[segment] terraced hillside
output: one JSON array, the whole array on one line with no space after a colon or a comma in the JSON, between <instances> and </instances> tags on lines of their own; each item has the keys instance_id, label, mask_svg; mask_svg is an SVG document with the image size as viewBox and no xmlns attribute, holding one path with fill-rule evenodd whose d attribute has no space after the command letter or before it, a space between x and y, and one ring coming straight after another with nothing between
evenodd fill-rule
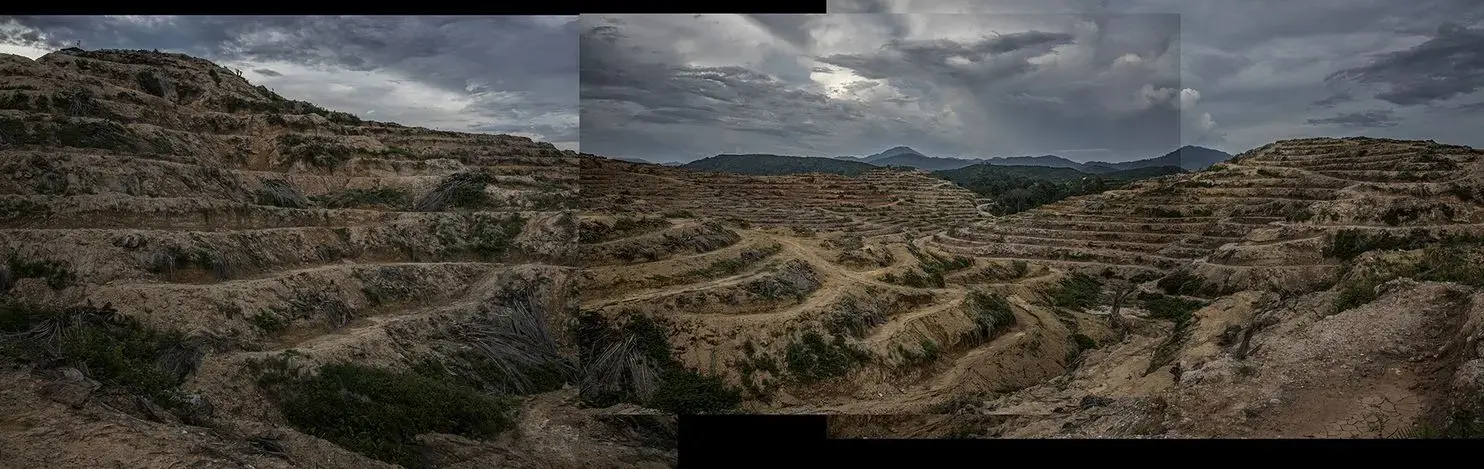
<instances>
[{"instance_id":1,"label":"terraced hillside","mask_svg":"<svg viewBox=\"0 0 1484 469\"><path fill-rule=\"evenodd\" d=\"M1484 384L1477 341L1484 314L1484 272L1477 267L1484 235L1484 151L1429 142L1355 138L1290 140L1257 148L1205 171L1165 176L999 218L964 208L986 206L952 187L913 183L914 172L872 173L848 182L834 177L737 177L586 158L582 159L583 310L613 324L661 325L648 344L740 390L743 410L840 413L839 435L1002 436L1344 436L1477 434ZM895 209L909 199L933 200L910 209Z\"/></svg>"},{"instance_id":2,"label":"terraced hillside","mask_svg":"<svg viewBox=\"0 0 1484 469\"><path fill-rule=\"evenodd\" d=\"M284 98L211 62L177 54L67 49L35 60L0 54L0 256L0 287L3 291L0 451L5 461L29 467L159 467L207 464L213 467L373 467L390 462L411 466L475 467L494 460L507 467L565 467L591 460L665 461L674 454L616 441L571 445L629 428L607 429L586 410L570 406L563 383L577 383L575 351L558 327L571 313L577 155L523 137L445 132L370 121ZM555 428L565 429L561 440L545 436Z\"/></svg>"}]
</instances>

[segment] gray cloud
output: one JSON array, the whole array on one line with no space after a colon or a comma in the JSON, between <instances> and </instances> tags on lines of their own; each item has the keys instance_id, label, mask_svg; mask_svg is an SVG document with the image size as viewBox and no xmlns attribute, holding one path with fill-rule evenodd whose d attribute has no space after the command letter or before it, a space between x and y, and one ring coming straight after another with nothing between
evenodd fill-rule
<instances>
[{"instance_id":1,"label":"gray cloud","mask_svg":"<svg viewBox=\"0 0 1484 469\"><path fill-rule=\"evenodd\" d=\"M869 154L891 146L907 145L931 154L977 156L1041 154L1064 148L1102 148L1104 158L1123 159L1153 157L1179 146L1184 131L1194 138L1220 139L1214 124L1195 111L1200 93L1179 86L1179 17L1167 15L909 15L583 16L580 44L581 134L584 152L667 161L691 160L729 151L824 156Z\"/></svg>"},{"instance_id":2,"label":"gray cloud","mask_svg":"<svg viewBox=\"0 0 1484 469\"><path fill-rule=\"evenodd\" d=\"M1483 147L1484 101L1484 2L1473 0L1307 0L1303 1L1261 0L829 0L831 13L866 12L967 14L1007 12L1097 16L1117 12L1133 14L1172 13L1180 15L1180 87L1199 90L1197 114L1208 114L1221 138L1204 140L1212 147L1238 153L1279 139L1332 135L1350 135L1358 128L1375 137L1428 139ZM1043 93L1040 98L1064 97L1075 90ZM1197 143L1187 126L1183 141Z\"/></svg>"},{"instance_id":3,"label":"gray cloud","mask_svg":"<svg viewBox=\"0 0 1484 469\"><path fill-rule=\"evenodd\" d=\"M191 54L254 72L248 77L286 95L371 118L451 130L524 132L566 147L574 147L577 109L577 24L574 17L448 17L192 16L162 17L18 16L0 20L0 43L54 49L80 41L85 48L153 49Z\"/></svg>"},{"instance_id":4,"label":"gray cloud","mask_svg":"<svg viewBox=\"0 0 1484 469\"><path fill-rule=\"evenodd\" d=\"M1435 36L1420 45L1400 51L1382 54L1369 64L1339 71L1330 76L1330 80L1347 80L1360 83L1384 85L1388 88L1376 94L1376 98L1399 105L1425 104L1475 92L1484 86L1484 29L1468 29L1453 23L1445 23L1439 27Z\"/></svg>"},{"instance_id":5,"label":"gray cloud","mask_svg":"<svg viewBox=\"0 0 1484 469\"><path fill-rule=\"evenodd\" d=\"M1311 125L1329 125L1350 128L1369 128L1392 127L1398 125L1398 121L1393 110L1385 109L1379 109L1359 112L1346 113L1327 118L1310 118L1305 121Z\"/></svg>"}]
</instances>

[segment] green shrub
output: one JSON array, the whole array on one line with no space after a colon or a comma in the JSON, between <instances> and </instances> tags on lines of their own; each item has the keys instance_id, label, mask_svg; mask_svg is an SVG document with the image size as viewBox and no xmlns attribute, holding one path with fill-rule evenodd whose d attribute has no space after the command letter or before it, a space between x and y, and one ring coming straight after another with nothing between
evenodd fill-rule
<instances>
[{"instance_id":1,"label":"green shrub","mask_svg":"<svg viewBox=\"0 0 1484 469\"><path fill-rule=\"evenodd\" d=\"M512 246L515 238L525 229L525 219L518 214L514 214L494 222L482 217L475 217L471 219L471 231L468 243L469 249L476 255L482 259L490 260L499 258Z\"/></svg>"},{"instance_id":2,"label":"green shrub","mask_svg":"<svg viewBox=\"0 0 1484 469\"><path fill-rule=\"evenodd\" d=\"M986 293L978 291L969 293L967 304L968 310L975 323L975 327L970 333L973 340L981 342L988 340L1003 332L1007 327L1014 324L1016 320L1012 307L1008 301L1003 295L996 293Z\"/></svg>"},{"instance_id":3,"label":"green shrub","mask_svg":"<svg viewBox=\"0 0 1484 469\"><path fill-rule=\"evenodd\" d=\"M805 332L794 341L790 342L785 349L785 363L789 374L800 382L809 383L845 375L862 362L869 360L870 356L866 351L846 342L843 336L834 336L833 340L827 342L821 334L813 330Z\"/></svg>"},{"instance_id":4,"label":"green shrub","mask_svg":"<svg viewBox=\"0 0 1484 469\"><path fill-rule=\"evenodd\" d=\"M15 257L10 257L5 264L11 279L32 278L42 278L50 288L59 290L76 283L76 276L66 263L47 260L37 260L25 261ZM8 279L7 284L13 281ZM8 290L8 284L4 290Z\"/></svg>"},{"instance_id":5,"label":"green shrub","mask_svg":"<svg viewBox=\"0 0 1484 469\"><path fill-rule=\"evenodd\" d=\"M1160 279L1156 285L1166 293L1173 295L1194 295L1206 292L1208 289L1205 284L1203 279L1184 271L1176 271Z\"/></svg>"},{"instance_id":6,"label":"green shrub","mask_svg":"<svg viewBox=\"0 0 1484 469\"><path fill-rule=\"evenodd\" d=\"M311 375L281 369L264 372L259 381L288 422L297 429L374 458L411 467L426 467L426 463L418 457L417 435L434 432L455 434L477 439L492 437L513 426L516 403L511 399L482 394L469 387L413 372L394 371L353 364L327 364Z\"/></svg>"},{"instance_id":7,"label":"green shrub","mask_svg":"<svg viewBox=\"0 0 1484 469\"><path fill-rule=\"evenodd\" d=\"M178 407L178 387L195 365L189 358L192 351L181 334L150 329L108 307L82 306L56 310L15 303L2 303L0 307L0 355L28 362L75 367L86 372L92 378L102 383L121 387L132 393L144 396L169 409Z\"/></svg>"},{"instance_id":8,"label":"green shrub","mask_svg":"<svg viewBox=\"0 0 1484 469\"><path fill-rule=\"evenodd\" d=\"M1053 306L1064 308L1079 310L1088 308L1097 304L1103 286L1096 278L1079 272L1064 279L1048 293Z\"/></svg>"},{"instance_id":9,"label":"green shrub","mask_svg":"<svg viewBox=\"0 0 1484 469\"><path fill-rule=\"evenodd\" d=\"M1370 303L1376 299L1378 295L1376 289L1379 284L1379 280L1368 277L1363 277L1344 284L1338 293L1333 305L1333 312L1337 313Z\"/></svg>"},{"instance_id":10,"label":"green shrub","mask_svg":"<svg viewBox=\"0 0 1484 469\"><path fill-rule=\"evenodd\" d=\"M264 311L249 317L249 322L268 335L275 335L285 330L289 324L288 320L273 312L269 311Z\"/></svg>"},{"instance_id":11,"label":"green shrub","mask_svg":"<svg viewBox=\"0 0 1484 469\"><path fill-rule=\"evenodd\" d=\"M1078 352L1097 348L1098 346L1095 340L1088 336L1081 333L1075 333L1072 337L1077 347Z\"/></svg>"},{"instance_id":12,"label":"green shrub","mask_svg":"<svg viewBox=\"0 0 1484 469\"><path fill-rule=\"evenodd\" d=\"M692 370L678 369L669 369L660 375L660 384L648 404L654 408L678 415L712 414L725 412L739 405L741 401L741 391L727 385L720 377L703 375Z\"/></svg>"},{"instance_id":13,"label":"green shrub","mask_svg":"<svg viewBox=\"0 0 1484 469\"><path fill-rule=\"evenodd\" d=\"M1153 294L1141 294L1140 299L1145 310L1149 313L1150 317L1178 322L1189 320L1193 313L1205 305L1202 302L1184 298Z\"/></svg>"}]
</instances>

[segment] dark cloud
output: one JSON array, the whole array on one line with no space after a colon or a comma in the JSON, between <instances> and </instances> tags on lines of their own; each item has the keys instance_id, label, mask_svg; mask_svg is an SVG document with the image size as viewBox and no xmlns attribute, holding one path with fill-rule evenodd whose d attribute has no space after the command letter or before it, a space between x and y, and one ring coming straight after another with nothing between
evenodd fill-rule
<instances>
[{"instance_id":1,"label":"dark cloud","mask_svg":"<svg viewBox=\"0 0 1484 469\"><path fill-rule=\"evenodd\" d=\"M1311 125L1328 125L1349 128L1372 128L1393 127L1398 125L1398 119L1394 116L1394 111L1386 109L1378 109L1359 112L1346 113L1327 118L1310 118L1305 121Z\"/></svg>"},{"instance_id":2,"label":"dark cloud","mask_svg":"<svg viewBox=\"0 0 1484 469\"><path fill-rule=\"evenodd\" d=\"M1484 87L1484 29L1468 29L1453 23L1445 23L1439 27L1435 36L1420 45L1401 51L1383 54L1367 65L1342 70L1330 75L1330 80L1346 80L1360 83L1385 85L1386 89L1376 94L1376 98L1399 105L1425 104L1472 93Z\"/></svg>"},{"instance_id":3,"label":"dark cloud","mask_svg":"<svg viewBox=\"0 0 1484 469\"><path fill-rule=\"evenodd\" d=\"M397 78L394 84L414 84L468 103L464 108L431 110L427 103L401 103L420 110L399 112L396 94L358 101L345 97L320 97L306 82L292 89L310 94L294 98L316 101L317 97L353 105L345 111L364 113L376 108L373 118L395 120L400 116L411 125L435 125L440 127L501 128L524 125L530 128L553 128L557 134L571 135L576 126L577 51L575 18L503 16L493 17L382 16L378 17L256 16L97 17L87 16L18 16L0 20L20 27L0 29L0 42L56 49L80 40L84 48L156 49L191 54L216 61L255 65L287 63L318 70L339 71L347 75L362 72ZM279 65L259 68L259 79L282 91L274 82L294 79L293 72ZM532 122L512 123L523 118Z\"/></svg>"},{"instance_id":4,"label":"dark cloud","mask_svg":"<svg viewBox=\"0 0 1484 469\"><path fill-rule=\"evenodd\" d=\"M1315 107L1329 108L1339 104L1353 100L1353 97L1346 93L1340 92L1342 93L1336 93L1326 98L1312 102Z\"/></svg>"},{"instance_id":5,"label":"dark cloud","mask_svg":"<svg viewBox=\"0 0 1484 469\"><path fill-rule=\"evenodd\" d=\"M1180 87L1200 91L1194 114L1215 122L1205 144L1231 152L1244 151L1279 139L1351 134L1357 127L1376 137L1427 139L1484 147L1484 109L1473 103L1484 102L1484 2L1473 0L1241 0L829 0L830 12L888 12L921 14L1028 13L1061 14L1094 18L1117 12L1133 14L1171 13L1180 15ZM1080 92L1070 89L1025 95L1007 94L1005 98L1019 101L1065 97ZM1192 143L1192 130L1186 126L1181 140Z\"/></svg>"},{"instance_id":6,"label":"dark cloud","mask_svg":"<svg viewBox=\"0 0 1484 469\"><path fill-rule=\"evenodd\" d=\"M657 160L691 160L729 151L824 156L867 154L903 144L931 154L973 156L1041 154L1062 148L1107 148L1113 159L1145 158L1166 152L1180 144L1184 127L1207 137L1216 135L1195 116L1182 120L1182 105L1196 103L1199 93L1179 87L1179 21L1175 15L1120 15L1090 18L1083 15L913 16L896 15L584 16L580 43L581 135L584 152Z\"/></svg>"}]
</instances>

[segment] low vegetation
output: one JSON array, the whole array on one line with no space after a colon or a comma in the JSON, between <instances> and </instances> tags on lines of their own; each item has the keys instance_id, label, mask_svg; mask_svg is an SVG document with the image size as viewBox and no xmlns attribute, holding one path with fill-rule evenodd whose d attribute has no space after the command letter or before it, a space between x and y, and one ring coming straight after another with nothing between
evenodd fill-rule
<instances>
[{"instance_id":1,"label":"low vegetation","mask_svg":"<svg viewBox=\"0 0 1484 469\"><path fill-rule=\"evenodd\" d=\"M953 182L967 189L995 200L992 210L996 215L1013 214L1072 197L1097 193L1120 188L1133 181L1182 172L1178 167L1143 168L1099 174L1089 174L1074 169L1033 166L1001 166L986 164L977 164L958 169L937 171L933 174Z\"/></svg>"},{"instance_id":2,"label":"low vegetation","mask_svg":"<svg viewBox=\"0 0 1484 469\"><path fill-rule=\"evenodd\" d=\"M837 335L828 340L819 332L810 330L804 332L787 345L785 352L785 363L787 372L791 378L806 384L846 375L862 363L870 360L871 356L868 352L848 342L844 336Z\"/></svg>"},{"instance_id":3,"label":"low vegetation","mask_svg":"<svg viewBox=\"0 0 1484 469\"><path fill-rule=\"evenodd\" d=\"M76 283L76 274L66 263L48 260L26 260L12 256L3 264L4 271L0 273L0 292L8 291L14 284L16 280L27 278L43 279L48 287L59 290Z\"/></svg>"},{"instance_id":4,"label":"low vegetation","mask_svg":"<svg viewBox=\"0 0 1484 469\"><path fill-rule=\"evenodd\" d=\"M685 368L673 355L665 324L646 316L636 315L617 327L595 312L584 312L578 315L573 332L577 340L582 364L580 395L589 406L604 407L623 402L630 402L681 415L725 413L741 404L741 392L727 384L719 375L702 373Z\"/></svg>"},{"instance_id":5,"label":"low vegetation","mask_svg":"<svg viewBox=\"0 0 1484 469\"><path fill-rule=\"evenodd\" d=\"M1334 234L1324 252L1326 257L1350 260L1366 252L1381 250L1414 250L1433 244L1454 245L1484 243L1484 236L1464 234L1446 234L1439 236L1421 228L1414 228L1403 234L1393 234L1389 232L1368 232L1351 229L1343 230Z\"/></svg>"},{"instance_id":6,"label":"low vegetation","mask_svg":"<svg viewBox=\"0 0 1484 469\"><path fill-rule=\"evenodd\" d=\"M972 343L981 343L999 335L1016 322L1016 318L1012 306L1002 294L974 291L968 295L966 303L967 310L975 323L975 328L969 332Z\"/></svg>"},{"instance_id":7,"label":"low vegetation","mask_svg":"<svg viewBox=\"0 0 1484 469\"><path fill-rule=\"evenodd\" d=\"M1173 326L1170 332L1156 349L1145 373L1150 373L1172 362L1190 334L1194 321L1194 312L1200 309L1204 304L1198 301L1155 294L1140 294L1139 298L1150 317L1172 321Z\"/></svg>"},{"instance_id":8,"label":"low vegetation","mask_svg":"<svg viewBox=\"0 0 1484 469\"><path fill-rule=\"evenodd\" d=\"M512 399L490 395L442 378L410 371L396 371L355 364L327 364L311 371L292 366L287 358L281 357L256 364L260 385L288 422L302 431L371 457L413 468L430 467L420 456L416 435L434 432L455 434L477 439L492 437L512 427L516 403Z\"/></svg>"},{"instance_id":9,"label":"low vegetation","mask_svg":"<svg viewBox=\"0 0 1484 469\"><path fill-rule=\"evenodd\" d=\"M448 176L441 180L436 188L417 201L413 206L413 210L427 212L457 210L476 210L490 208L495 206L495 201L485 190L486 186L494 180L488 173L473 171L467 171Z\"/></svg>"},{"instance_id":10,"label":"low vegetation","mask_svg":"<svg viewBox=\"0 0 1484 469\"><path fill-rule=\"evenodd\" d=\"M1053 306L1075 310L1087 309L1098 303L1102 290L1102 284L1094 277L1081 273L1075 273L1065 278L1055 287L1050 290L1047 294Z\"/></svg>"},{"instance_id":11,"label":"low vegetation","mask_svg":"<svg viewBox=\"0 0 1484 469\"><path fill-rule=\"evenodd\" d=\"M203 351L178 333L147 328L131 317L122 315L108 305L101 307L88 305L57 309L11 302L0 303L0 356L40 365L48 368L71 367L81 370L91 379L146 398L167 410L183 417L192 417L193 407L179 386L195 368Z\"/></svg>"}]
</instances>

